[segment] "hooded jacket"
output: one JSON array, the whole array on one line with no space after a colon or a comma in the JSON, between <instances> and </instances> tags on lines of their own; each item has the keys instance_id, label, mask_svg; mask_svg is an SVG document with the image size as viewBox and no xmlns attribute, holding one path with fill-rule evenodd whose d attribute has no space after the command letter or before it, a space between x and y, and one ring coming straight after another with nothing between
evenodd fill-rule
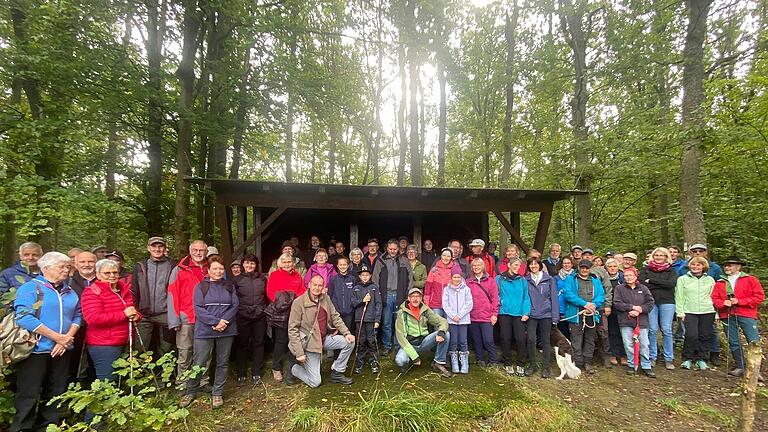
<instances>
[{"instance_id":1,"label":"hooded jacket","mask_svg":"<svg viewBox=\"0 0 768 432\"><path fill-rule=\"evenodd\" d=\"M578 313L584 308L587 303L593 303L597 309L602 308L605 301L605 293L602 282L599 277L591 273L589 279L592 285L591 296L591 300L589 294L586 299L579 295L578 274L574 272L564 280L564 285L563 296L565 300L565 310L564 315L570 323L577 324L581 321ZM595 312L594 317L595 324L600 322L600 314Z\"/></svg>"},{"instance_id":2,"label":"hooded jacket","mask_svg":"<svg viewBox=\"0 0 768 432\"><path fill-rule=\"evenodd\" d=\"M530 315L531 309L531 303L528 291L528 284L526 279L519 274L511 275L507 272L498 275L496 281L499 292L499 314L514 316L521 316Z\"/></svg>"},{"instance_id":3,"label":"hooded jacket","mask_svg":"<svg viewBox=\"0 0 768 432\"><path fill-rule=\"evenodd\" d=\"M133 276L131 280L131 288L134 301L139 312L146 316L152 316L167 313L167 294L171 276L175 264L167 258L157 261L150 258L145 260L139 261L134 268Z\"/></svg>"},{"instance_id":4,"label":"hooded jacket","mask_svg":"<svg viewBox=\"0 0 768 432\"><path fill-rule=\"evenodd\" d=\"M241 319L250 320L257 320L264 317L264 311L269 303L266 294L266 280L263 274L258 272L246 272L234 278L234 284L238 299L238 310L237 317Z\"/></svg>"},{"instance_id":5,"label":"hooded jacket","mask_svg":"<svg viewBox=\"0 0 768 432\"><path fill-rule=\"evenodd\" d=\"M169 329L173 329L185 324L195 324L194 292L195 287L207 276L207 263L203 266L198 266L194 264L190 256L185 256L172 271L168 288L168 325Z\"/></svg>"},{"instance_id":6,"label":"hooded jacket","mask_svg":"<svg viewBox=\"0 0 768 432\"><path fill-rule=\"evenodd\" d=\"M466 282L471 292L473 303L473 307L470 313L470 322L491 323L491 316L498 316L499 310L499 291L495 279L484 273L479 279L473 274Z\"/></svg>"},{"instance_id":7,"label":"hooded jacket","mask_svg":"<svg viewBox=\"0 0 768 432\"><path fill-rule=\"evenodd\" d=\"M360 282L353 287L352 302L355 313L355 321L360 322L362 317L364 323L379 323L382 315L382 300L378 286L370 281L367 283ZM364 305L363 299L367 294L371 294L371 299L365 311L365 317L362 316Z\"/></svg>"},{"instance_id":8,"label":"hooded jacket","mask_svg":"<svg viewBox=\"0 0 768 432\"><path fill-rule=\"evenodd\" d=\"M194 306L196 317L194 339L206 339L236 336L238 332L236 318L238 311L239 301L237 293L231 280L210 281L207 277L194 288ZM218 324L221 320L229 322L225 330L220 332L211 328Z\"/></svg>"},{"instance_id":9,"label":"hooded jacket","mask_svg":"<svg viewBox=\"0 0 768 432\"><path fill-rule=\"evenodd\" d=\"M442 308L442 293L444 289L451 281L451 272L453 268L458 265L455 261L451 261L447 266L442 261L438 259L436 263L428 273L425 285L424 294L424 301L427 306L431 308Z\"/></svg>"},{"instance_id":10,"label":"hooded jacket","mask_svg":"<svg viewBox=\"0 0 768 432\"><path fill-rule=\"evenodd\" d=\"M423 291L425 287L427 277L427 273L426 266L417 260L411 263L412 273L412 286L419 289Z\"/></svg>"},{"instance_id":11,"label":"hooded jacket","mask_svg":"<svg viewBox=\"0 0 768 432\"><path fill-rule=\"evenodd\" d=\"M540 280L538 284L535 283L530 272L526 274L525 278L528 284L528 291L531 303L531 309L530 318L535 319L549 319L553 323L559 322L559 307L557 290L557 286L554 278L542 271Z\"/></svg>"},{"instance_id":12,"label":"hooded jacket","mask_svg":"<svg viewBox=\"0 0 768 432\"><path fill-rule=\"evenodd\" d=\"M296 358L310 352L319 354L323 352L323 342L319 326L319 322L316 318L318 313L318 307L324 308L327 315L328 330L338 330L341 335L346 336L351 334L333 305L329 297L325 294L320 295L317 302L311 301L309 292L305 292L294 301L291 307L288 325L289 348ZM306 339L306 347L303 346Z\"/></svg>"},{"instance_id":13,"label":"hooded jacket","mask_svg":"<svg viewBox=\"0 0 768 432\"><path fill-rule=\"evenodd\" d=\"M84 319L88 325L85 331L85 341L87 345L106 346L122 346L128 344L129 332L129 321L124 311L127 307L134 306L133 297L130 287L124 281L117 281L118 292L113 291L108 282L96 281L84 290L81 300L82 314Z\"/></svg>"},{"instance_id":14,"label":"hooded jacket","mask_svg":"<svg viewBox=\"0 0 768 432\"><path fill-rule=\"evenodd\" d=\"M81 326L82 318L80 302L77 294L64 282L58 291L41 274L18 288L14 304L14 308L17 316L16 320L17 324L32 333L43 325L58 333L67 333L71 325ZM53 340L41 336L32 353L50 353L56 344ZM35 304L38 300L38 289L42 295L42 302L36 311Z\"/></svg>"},{"instance_id":15,"label":"hooded jacket","mask_svg":"<svg viewBox=\"0 0 768 432\"><path fill-rule=\"evenodd\" d=\"M696 314L716 313L712 298L712 294L715 284L715 280L710 276L705 274L699 277L695 276L690 272L678 278L675 289L675 297L676 315L681 318L687 313Z\"/></svg>"},{"instance_id":16,"label":"hooded jacket","mask_svg":"<svg viewBox=\"0 0 768 432\"><path fill-rule=\"evenodd\" d=\"M626 283L619 284L614 291L612 308L616 316L620 327L635 327L638 323L641 328L649 328L649 320L648 315L654 305L654 299L649 289L644 285L638 282L634 288L630 288ZM632 310L633 306L641 306L643 312L636 318L631 317L627 314Z\"/></svg>"},{"instance_id":17,"label":"hooded jacket","mask_svg":"<svg viewBox=\"0 0 768 432\"><path fill-rule=\"evenodd\" d=\"M355 286L358 282L357 277L350 272L346 274L337 274L331 277L328 287L328 294L340 315L344 316L353 314L355 312L353 302L353 293Z\"/></svg>"},{"instance_id":18,"label":"hooded jacket","mask_svg":"<svg viewBox=\"0 0 768 432\"><path fill-rule=\"evenodd\" d=\"M498 274L508 273L509 265L509 258L505 257L501 259L498 265ZM522 260L519 267L518 272L519 276L525 276L527 267L527 263L523 260Z\"/></svg>"},{"instance_id":19,"label":"hooded jacket","mask_svg":"<svg viewBox=\"0 0 768 432\"><path fill-rule=\"evenodd\" d=\"M327 287L331 278L337 274L336 270L334 265L329 262L324 263L326 264L321 265L317 263L312 264L307 271L303 278L304 283L305 287L309 288L310 281L314 276L319 275L323 278L325 286Z\"/></svg>"},{"instance_id":20,"label":"hooded jacket","mask_svg":"<svg viewBox=\"0 0 768 432\"><path fill-rule=\"evenodd\" d=\"M722 278L715 283L714 289L712 295L713 303L718 312L721 319L727 319L730 311L731 316L738 316L757 319L759 306L765 299L765 294L760 282L756 277L741 272L734 287L733 288L727 278ZM738 299L738 304L730 308L724 305L724 301L727 300L729 295Z\"/></svg>"},{"instance_id":21,"label":"hooded jacket","mask_svg":"<svg viewBox=\"0 0 768 432\"><path fill-rule=\"evenodd\" d=\"M667 270L659 272L653 271L646 265L639 273L638 279L639 283L646 285L651 291L654 297L655 304L675 304L675 299L674 291L677 281L677 275L673 267L670 266Z\"/></svg>"},{"instance_id":22,"label":"hooded jacket","mask_svg":"<svg viewBox=\"0 0 768 432\"><path fill-rule=\"evenodd\" d=\"M473 298L470 290L463 279L457 287L450 284L443 290L443 298L442 302L444 311L446 315L449 324L458 325L466 325L470 324L470 313L473 307ZM459 322L453 320L453 316L459 316Z\"/></svg>"},{"instance_id":23,"label":"hooded jacket","mask_svg":"<svg viewBox=\"0 0 768 432\"><path fill-rule=\"evenodd\" d=\"M12 266L5 269L0 273L0 294L7 292L12 288L17 288L36 277L40 273L31 271L30 269L19 261L16 261Z\"/></svg>"},{"instance_id":24,"label":"hooded jacket","mask_svg":"<svg viewBox=\"0 0 768 432\"><path fill-rule=\"evenodd\" d=\"M306 292L306 288L300 275L295 269L289 272L282 269L278 269L269 276L266 288L266 294L269 300L273 302L276 301L276 294L280 291L290 291L294 293L296 298Z\"/></svg>"},{"instance_id":25,"label":"hooded jacket","mask_svg":"<svg viewBox=\"0 0 768 432\"><path fill-rule=\"evenodd\" d=\"M419 315L418 319L408 307L408 302L404 301L400 306L397 311L394 318L395 322L395 335L400 346L406 353L412 362L419 358L418 352L413 348L413 344L420 345L423 339L431 333L428 326L436 327L438 335L445 338L448 331L448 321L436 313L424 303L420 303ZM448 343L447 339L444 343Z\"/></svg>"}]
</instances>

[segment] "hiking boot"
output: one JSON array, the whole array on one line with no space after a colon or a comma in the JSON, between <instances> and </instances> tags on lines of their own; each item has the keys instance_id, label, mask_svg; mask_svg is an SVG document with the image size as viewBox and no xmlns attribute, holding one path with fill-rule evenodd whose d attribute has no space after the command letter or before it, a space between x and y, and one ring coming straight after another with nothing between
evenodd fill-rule
<instances>
[{"instance_id":1,"label":"hiking boot","mask_svg":"<svg viewBox=\"0 0 768 432\"><path fill-rule=\"evenodd\" d=\"M371 361L370 366L371 366L371 370L373 374L379 374L380 372L380 367L377 361L373 360L375 361Z\"/></svg>"},{"instance_id":2,"label":"hiking boot","mask_svg":"<svg viewBox=\"0 0 768 432\"><path fill-rule=\"evenodd\" d=\"M470 365L469 364L469 352L460 352L459 354L460 372L462 374L468 374Z\"/></svg>"},{"instance_id":3,"label":"hiking boot","mask_svg":"<svg viewBox=\"0 0 768 432\"><path fill-rule=\"evenodd\" d=\"M479 360L477 363L478 367L485 368L487 367L487 363L483 360Z\"/></svg>"},{"instance_id":4,"label":"hiking boot","mask_svg":"<svg viewBox=\"0 0 768 432\"><path fill-rule=\"evenodd\" d=\"M637 371L633 368L628 368L626 372L629 375L633 376L637 374Z\"/></svg>"},{"instance_id":5,"label":"hiking boot","mask_svg":"<svg viewBox=\"0 0 768 432\"><path fill-rule=\"evenodd\" d=\"M709 354L709 362L712 366L717 367L721 366L720 365L720 352L711 351Z\"/></svg>"},{"instance_id":6,"label":"hiking boot","mask_svg":"<svg viewBox=\"0 0 768 432\"><path fill-rule=\"evenodd\" d=\"M674 370L675 368L675 367L672 361L665 361L665 368L668 370Z\"/></svg>"},{"instance_id":7,"label":"hiking boot","mask_svg":"<svg viewBox=\"0 0 768 432\"><path fill-rule=\"evenodd\" d=\"M656 378L656 374L654 373L652 369L642 369L642 370L646 377L651 378Z\"/></svg>"},{"instance_id":8,"label":"hiking boot","mask_svg":"<svg viewBox=\"0 0 768 432\"><path fill-rule=\"evenodd\" d=\"M179 405L181 408L185 408L190 406L193 401L195 397L194 395L185 394L179 401Z\"/></svg>"},{"instance_id":9,"label":"hiking boot","mask_svg":"<svg viewBox=\"0 0 768 432\"><path fill-rule=\"evenodd\" d=\"M680 366L683 369L690 370L692 366L692 361L690 360L686 360L682 362Z\"/></svg>"},{"instance_id":10,"label":"hiking boot","mask_svg":"<svg viewBox=\"0 0 768 432\"><path fill-rule=\"evenodd\" d=\"M611 358L606 357L603 359L603 363L604 367L609 369L612 368L614 364L616 363L612 362Z\"/></svg>"},{"instance_id":11,"label":"hiking boot","mask_svg":"<svg viewBox=\"0 0 768 432\"><path fill-rule=\"evenodd\" d=\"M596 369L594 368L590 362L587 362L584 367L586 372L589 374L594 374L596 373Z\"/></svg>"},{"instance_id":12,"label":"hiking boot","mask_svg":"<svg viewBox=\"0 0 768 432\"><path fill-rule=\"evenodd\" d=\"M448 354L451 364L451 371L454 375L455 374L460 372L459 357L459 353L456 351L452 351L448 353Z\"/></svg>"},{"instance_id":13,"label":"hiking boot","mask_svg":"<svg viewBox=\"0 0 768 432\"><path fill-rule=\"evenodd\" d=\"M256 386L261 385L262 383L262 379L260 375L256 375L252 376L252 384Z\"/></svg>"},{"instance_id":14,"label":"hiking boot","mask_svg":"<svg viewBox=\"0 0 768 432\"><path fill-rule=\"evenodd\" d=\"M346 385L351 385L353 382L352 378L347 377L341 372L335 371L337 370L332 370L331 373L330 378L330 382L333 383L341 384Z\"/></svg>"},{"instance_id":15,"label":"hiking boot","mask_svg":"<svg viewBox=\"0 0 768 432\"><path fill-rule=\"evenodd\" d=\"M545 378L550 378L550 372L548 368L543 368L541 372L541 378L547 379Z\"/></svg>"},{"instance_id":16,"label":"hiking boot","mask_svg":"<svg viewBox=\"0 0 768 432\"><path fill-rule=\"evenodd\" d=\"M279 383L283 381L283 375L281 371L277 370L274 370L272 371L273 375L273 380Z\"/></svg>"},{"instance_id":17,"label":"hiking boot","mask_svg":"<svg viewBox=\"0 0 768 432\"><path fill-rule=\"evenodd\" d=\"M215 395L213 396L212 397L212 407L214 408L218 408L224 405L223 397L219 395Z\"/></svg>"},{"instance_id":18,"label":"hiking boot","mask_svg":"<svg viewBox=\"0 0 768 432\"><path fill-rule=\"evenodd\" d=\"M283 381L287 386L291 386L295 384L296 384L296 380L293 374L292 373L292 366L290 363L289 365L285 372Z\"/></svg>"},{"instance_id":19,"label":"hiking boot","mask_svg":"<svg viewBox=\"0 0 768 432\"><path fill-rule=\"evenodd\" d=\"M450 378L454 375L447 369L446 369L444 365L434 362L432 364L432 370L437 373L442 377L446 378Z\"/></svg>"},{"instance_id":20,"label":"hiking boot","mask_svg":"<svg viewBox=\"0 0 768 432\"><path fill-rule=\"evenodd\" d=\"M622 357L620 360L620 364L623 366L628 366L628 359L626 357Z\"/></svg>"},{"instance_id":21,"label":"hiking boot","mask_svg":"<svg viewBox=\"0 0 768 432\"><path fill-rule=\"evenodd\" d=\"M244 376L242 376L237 378L237 382L238 386L242 386L246 384L247 380L248 379Z\"/></svg>"},{"instance_id":22,"label":"hiking boot","mask_svg":"<svg viewBox=\"0 0 768 432\"><path fill-rule=\"evenodd\" d=\"M521 377L525 375L525 369L522 367L524 366L516 366L515 369L515 373L516 375Z\"/></svg>"},{"instance_id":23,"label":"hiking boot","mask_svg":"<svg viewBox=\"0 0 768 432\"><path fill-rule=\"evenodd\" d=\"M353 371L354 374L362 374L363 370L363 365L356 365Z\"/></svg>"},{"instance_id":24,"label":"hiking boot","mask_svg":"<svg viewBox=\"0 0 768 432\"><path fill-rule=\"evenodd\" d=\"M515 369L514 367L510 365L511 366L505 366L505 372L509 375L514 375L515 373Z\"/></svg>"},{"instance_id":25,"label":"hiking boot","mask_svg":"<svg viewBox=\"0 0 768 432\"><path fill-rule=\"evenodd\" d=\"M709 368L706 362L702 360L700 360L696 362L696 365L699 370L705 370L709 369Z\"/></svg>"},{"instance_id":26,"label":"hiking boot","mask_svg":"<svg viewBox=\"0 0 768 432\"><path fill-rule=\"evenodd\" d=\"M524 376L529 377L530 377L536 372L536 368L532 367L527 367L524 372Z\"/></svg>"},{"instance_id":27,"label":"hiking boot","mask_svg":"<svg viewBox=\"0 0 768 432\"><path fill-rule=\"evenodd\" d=\"M732 370L727 374L729 375L737 377L742 377L744 373L743 369L737 368L736 368Z\"/></svg>"}]
</instances>

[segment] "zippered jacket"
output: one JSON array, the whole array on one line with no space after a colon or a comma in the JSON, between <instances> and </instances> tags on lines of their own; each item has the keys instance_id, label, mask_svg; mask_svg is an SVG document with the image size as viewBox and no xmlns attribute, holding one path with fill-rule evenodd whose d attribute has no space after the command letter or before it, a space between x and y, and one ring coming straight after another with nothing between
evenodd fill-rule
<instances>
[{"instance_id":1,"label":"zippered jacket","mask_svg":"<svg viewBox=\"0 0 768 432\"><path fill-rule=\"evenodd\" d=\"M128 344L129 332L129 320L123 311L130 306L135 307L131 290L129 285L122 281L117 281L118 292L113 291L108 282L97 281L84 289L81 302L83 318L88 325L85 330L85 341L87 345L104 346L122 346Z\"/></svg>"},{"instance_id":2,"label":"zippered jacket","mask_svg":"<svg viewBox=\"0 0 768 432\"><path fill-rule=\"evenodd\" d=\"M43 325L58 333L64 334L68 332L71 325L82 326L82 316L79 298L75 292L63 281L64 286L58 291L41 275L18 287L16 298L14 302L14 307L17 317L17 324L29 331L33 332ZM56 344L53 340L41 336L32 353L50 353ZM38 295L38 289L42 294L42 301L36 315L35 305Z\"/></svg>"}]
</instances>

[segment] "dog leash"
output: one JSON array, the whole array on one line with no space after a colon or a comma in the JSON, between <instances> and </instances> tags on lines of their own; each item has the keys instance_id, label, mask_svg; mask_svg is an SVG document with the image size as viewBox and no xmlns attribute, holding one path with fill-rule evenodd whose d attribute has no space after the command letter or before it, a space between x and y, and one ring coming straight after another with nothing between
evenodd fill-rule
<instances>
[{"instance_id":1,"label":"dog leash","mask_svg":"<svg viewBox=\"0 0 768 432\"><path fill-rule=\"evenodd\" d=\"M574 318L578 318L581 315L583 315L585 319L583 321L582 325L582 329L587 328L591 329L597 327L594 319L592 324L588 325L586 321L586 317L595 317L595 311L590 311L586 309L582 310L573 316L561 318L560 321L569 321Z\"/></svg>"}]
</instances>

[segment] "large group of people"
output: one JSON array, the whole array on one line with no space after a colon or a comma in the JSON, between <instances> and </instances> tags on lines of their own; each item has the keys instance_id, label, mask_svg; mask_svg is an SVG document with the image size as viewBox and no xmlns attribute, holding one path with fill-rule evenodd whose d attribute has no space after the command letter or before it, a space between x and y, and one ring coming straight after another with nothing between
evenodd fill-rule
<instances>
[{"instance_id":1,"label":"large group of people","mask_svg":"<svg viewBox=\"0 0 768 432\"><path fill-rule=\"evenodd\" d=\"M136 261L133 272L126 271L124 255L100 245L87 251L75 248L66 253L44 251L31 241L20 245L18 262L0 273L0 292L16 289L14 307L18 325L40 336L33 352L16 367L15 415L10 431L39 430L58 422L62 413L46 402L65 391L68 382L115 379L113 364L128 347L161 355L175 349L177 361L176 382L185 389L179 405L187 407L204 388L211 392L213 407L221 407L232 353L238 385L261 384L267 343L272 340L272 380L290 385L300 381L312 388L322 384L321 363L330 358L330 383L352 384L347 369L352 359L352 374L362 374L367 365L373 374L381 372L380 359L392 355L401 375L429 360L433 371L443 377L469 373L471 363L479 367L498 367L512 375L550 377L551 346L570 346L574 363L588 374L597 373L596 364L608 368L625 366L627 373L655 377L656 364L675 370L675 341L683 341L678 368L703 370L720 365L720 321L734 363L729 375L743 376L745 362L740 342L741 333L749 343L759 340L757 313L766 296L758 279L742 271L745 263L736 256L727 257L722 267L709 259L706 244L692 244L685 260L678 246L658 247L642 255L642 262L634 252L599 254L576 244L563 256L561 245L551 244L547 258L533 248L524 255L517 245L506 246L501 257L495 255L495 244L477 238L465 244L455 239L438 251L429 239L419 248L403 236L380 245L375 237L348 251L343 242L332 241L325 250L318 236L312 236L303 252L296 237L286 240L266 274L261 272L259 258L249 253L226 264L216 248L196 239L180 262L170 260L166 238L155 236L147 240L147 257ZM200 375L193 365L213 372ZM496 333L502 350L497 354Z\"/></svg>"}]
</instances>

